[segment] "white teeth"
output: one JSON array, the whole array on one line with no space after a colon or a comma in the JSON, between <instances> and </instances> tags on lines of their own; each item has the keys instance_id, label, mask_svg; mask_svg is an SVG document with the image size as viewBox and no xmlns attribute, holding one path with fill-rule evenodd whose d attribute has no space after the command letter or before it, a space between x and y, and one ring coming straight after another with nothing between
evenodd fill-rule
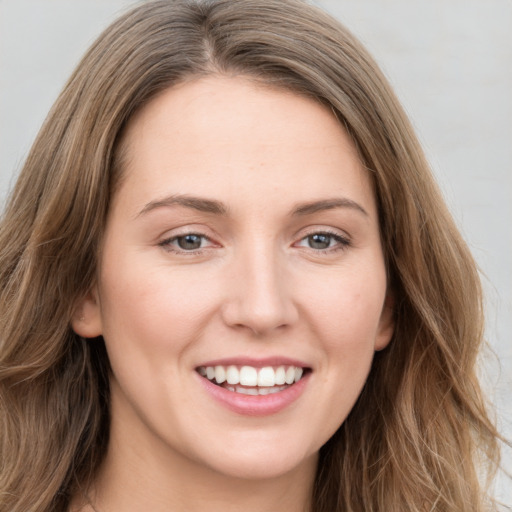
<instances>
[{"instance_id":1,"label":"white teeth","mask_svg":"<svg viewBox=\"0 0 512 512\"><path fill-rule=\"evenodd\" d=\"M220 384L226 381L226 371L223 366L216 366L215 369L215 379L218 384Z\"/></svg>"},{"instance_id":2,"label":"white teeth","mask_svg":"<svg viewBox=\"0 0 512 512\"><path fill-rule=\"evenodd\" d=\"M284 385L286 380L286 372L284 367L280 365L275 372L275 384L278 385Z\"/></svg>"},{"instance_id":3,"label":"white teeth","mask_svg":"<svg viewBox=\"0 0 512 512\"><path fill-rule=\"evenodd\" d=\"M246 389L240 392L239 389L244 389L237 386L236 391L247 394L265 394L275 392L278 386L290 385L298 381L302 378L304 370L302 367L288 366L289 367L281 366L275 368L270 366L259 368L248 366L243 366L239 369L236 365L229 365L227 368L221 365L214 366L200 367L197 370L199 374L205 377L209 380L221 384L225 382L231 386L225 386L227 389L235 391L234 386L238 385L256 388L254 393L252 389L249 393L245 393Z\"/></svg>"},{"instance_id":4,"label":"white teeth","mask_svg":"<svg viewBox=\"0 0 512 512\"><path fill-rule=\"evenodd\" d=\"M259 370L258 374L257 383L258 386L268 387L272 387L276 384L275 379L275 373L273 367L264 367Z\"/></svg>"},{"instance_id":5,"label":"white teeth","mask_svg":"<svg viewBox=\"0 0 512 512\"><path fill-rule=\"evenodd\" d=\"M248 366L243 366L240 371L240 384L247 386L256 386L258 382L258 372L256 368Z\"/></svg>"},{"instance_id":6,"label":"white teeth","mask_svg":"<svg viewBox=\"0 0 512 512\"><path fill-rule=\"evenodd\" d=\"M236 366L229 366L226 371L226 379L228 383L233 385L235 384L239 384L240 380L240 377L238 369Z\"/></svg>"},{"instance_id":7,"label":"white teeth","mask_svg":"<svg viewBox=\"0 0 512 512\"><path fill-rule=\"evenodd\" d=\"M284 385L282 386L275 386L271 388L259 388L259 393L262 394L271 394L279 392L287 388L289 386Z\"/></svg>"},{"instance_id":8,"label":"white teeth","mask_svg":"<svg viewBox=\"0 0 512 512\"><path fill-rule=\"evenodd\" d=\"M266 387L258 388L247 388L240 386L228 386L224 387L229 391L247 395L265 395L277 393L289 387L285 385L283 386L277 386L270 388Z\"/></svg>"},{"instance_id":9,"label":"white teeth","mask_svg":"<svg viewBox=\"0 0 512 512\"><path fill-rule=\"evenodd\" d=\"M294 367L290 367L286 370L285 379L286 384L291 384L294 382L295 376L295 369Z\"/></svg>"}]
</instances>

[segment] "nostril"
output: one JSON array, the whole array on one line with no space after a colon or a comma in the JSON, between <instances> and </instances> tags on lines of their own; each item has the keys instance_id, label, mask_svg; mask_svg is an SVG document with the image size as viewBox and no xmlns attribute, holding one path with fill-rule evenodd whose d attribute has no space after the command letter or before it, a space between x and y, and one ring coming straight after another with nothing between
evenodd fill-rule
<instances>
[{"instance_id":1,"label":"nostril","mask_svg":"<svg viewBox=\"0 0 512 512\"><path fill-rule=\"evenodd\" d=\"M286 290L281 289L278 283L270 282L271 280L260 277L258 283L244 281L238 277L239 287L234 290L234 294L224 305L222 312L225 323L233 329L250 331L254 336L261 337L276 330L282 330L296 323L299 317L296 306ZM232 280L236 283L237 279Z\"/></svg>"}]
</instances>

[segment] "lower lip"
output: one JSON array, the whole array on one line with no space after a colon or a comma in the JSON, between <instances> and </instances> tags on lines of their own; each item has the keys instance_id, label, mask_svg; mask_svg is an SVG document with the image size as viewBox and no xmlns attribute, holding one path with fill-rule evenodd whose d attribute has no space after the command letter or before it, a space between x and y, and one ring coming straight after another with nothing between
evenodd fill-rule
<instances>
[{"instance_id":1,"label":"lower lip","mask_svg":"<svg viewBox=\"0 0 512 512\"><path fill-rule=\"evenodd\" d=\"M220 386L197 374L204 388L215 400L228 409L240 415L255 416L263 416L275 414L285 409L299 398L305 389L310 377L311 373L308 373L297 382L291 385L282 391L266 395L246 395L228 390Z\"/></svg>"}]
</instances>

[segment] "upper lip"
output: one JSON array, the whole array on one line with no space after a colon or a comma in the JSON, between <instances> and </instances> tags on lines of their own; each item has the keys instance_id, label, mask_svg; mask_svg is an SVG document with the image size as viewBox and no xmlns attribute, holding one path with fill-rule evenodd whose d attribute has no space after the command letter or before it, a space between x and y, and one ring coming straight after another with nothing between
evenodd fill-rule
<instances>
[{"instance_id":1,"label":"upper lip","mask_svg":"<svg viewBox=\"0 0 512 512\"><path fill-rule=\"evenodd\" d=\"M310 365L297 359L280 356L276 356L261 358L256 358L244 356L237 356L233 357L229 357L220 359L210 360L197 365L197 367L230 366L232 365L237 366L249 366L257 368L284 366L292 366L304 368L310 368Z\"/></svg>"}]
</instances>

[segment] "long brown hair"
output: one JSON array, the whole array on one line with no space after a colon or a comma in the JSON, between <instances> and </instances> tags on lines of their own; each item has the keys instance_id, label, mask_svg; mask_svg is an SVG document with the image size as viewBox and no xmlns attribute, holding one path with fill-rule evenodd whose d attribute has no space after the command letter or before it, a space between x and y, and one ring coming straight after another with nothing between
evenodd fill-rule
<instances>
[{"instance_id":1,"label":"long brown hair","mask_svg":"<svg viewBox=\"0 0 512 512\"><path fill-rule=\"evenodd\" d=\"M348 418L322 449L313 499L314 512L428 511L477 512L492 508L479 481L484 466L492 472L498 462L498 434L488 416L474 368L483 332L482 297L476 266L442 199L409 122L383 75L362 46L344 27L323 12L298 0L226 0L210 1L165 0L145 3L115 21L88 51L54 105L31 150L6 209L0 227L0 510L7 512L65 512L72 496L91 482L106 452L109 426L109 366L102 339L83 341L69 328L75 302L89 290L96 276L97 257L111 197L122 178L122 153L119 143L126 123L153 95L183 80L211 73L249 76L273 86L315 98L332 109L357 146L362 161L373 179L379 208L382 241L395 297L396 332L389 347L376 355L368 381Z\"/></svg>"}]
</instances>

